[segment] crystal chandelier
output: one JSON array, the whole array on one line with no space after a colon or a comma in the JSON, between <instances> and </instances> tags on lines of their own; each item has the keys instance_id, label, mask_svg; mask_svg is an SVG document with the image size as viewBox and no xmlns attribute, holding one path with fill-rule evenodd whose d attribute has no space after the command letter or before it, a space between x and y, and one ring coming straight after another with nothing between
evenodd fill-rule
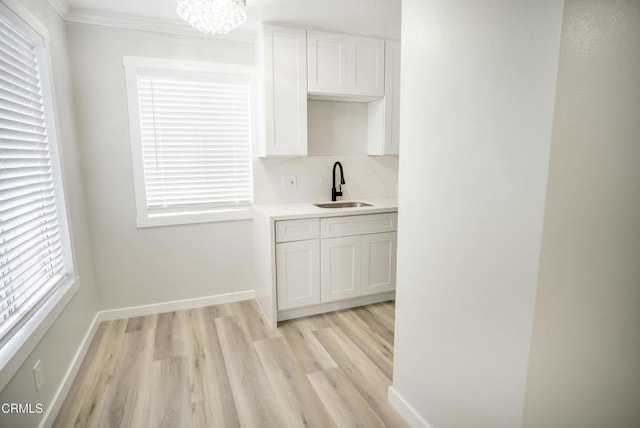
<instances>
[{"instance_id":1,"label":"crystal chandelier","mask_svg":"<svg viewBox=\"0 0 640 428\"><path fill-rule=\"evenodd\" d=\"M208 34L225 34L246 21L246 0L179 0L177 6L177 14L188 23L198 30Z\"/></svg>"}]
</instances>

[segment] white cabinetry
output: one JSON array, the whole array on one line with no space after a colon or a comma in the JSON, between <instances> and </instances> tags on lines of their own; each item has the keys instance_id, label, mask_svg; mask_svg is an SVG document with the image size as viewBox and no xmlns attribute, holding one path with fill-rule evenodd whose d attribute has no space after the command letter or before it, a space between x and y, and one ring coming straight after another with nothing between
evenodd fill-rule
<instances>
[{"instance_id":1,"label":"white cabinetry","mask_svg":"<svg viewBox=\"0 0 640 428\"><path fill-rule=\"evenodd\" d=\"M345 236L361 235L375 233L391 232L397 230L397 213L383 213L381 214L375 214L359 215L336 217L330 217L321 219L321 234L322 238L327 238Z\"/></svg>"},{"instance_id":2,"label":"white cabinetry","mask_svg":"<svg viewBox=\"0 0 640 428\"><path fill-rule=\"evenodd\" d=\"M376 214L327 218L321 219L321 302L328 302L395 290L397 213Z\"/></svg>"},{"instance_id":3,"label":"white cabinetry","mask_svg":"<svg viewBox=\"0 0 640 428\"><path fill-rule=\"evenodd\" d=\"M273 156L306 156L308 152L307 99L353 101L368 102L368 155L398 155L399 148L400 42L354 36L345 34L315 31L270 25L264 25L263 31L257 35L256 52L258 108L258 155L262 157Z\"/></svg>"},{"instance_id":4,"label":"white cabinetry","mask_svg":"<svg viewBox=\"0 0 640 428\"><path fill-rule=\"evenodd\" d=\"M280 320L391 299L395 289L397 213L383 213L321 218L294 219L275 222L275 252L277 311Z\"/></svg>"},{"instance_id":5,"label":"white cabinetry","mask_svg":"<svg viewBox=\"0 0 640 428\"><path fill-rule=\"evenodd\" d=\"M395 290L396 260L396 232L390 232L346 237L321 239L321 302L328 302L361 296L386 292Z\"/></svg>"},{"instance_id":6,"label":"white cabinetry","mask_svg":"<svg viewBox=\"0 0 640 428\"><path fill-rule=\"evenodd\" d=\"M308 41L308 92L313 93L348 94L348 86L347 82L348 76L348 37L342 34L312 31L308 31L307 39Z\"/></svg>"},{"instance_id":7,"label":"white cabinetry","mask_svg":"<svg viewBox=\"0 0 640 428\"><path fill-rule=\"evenodd\" d=\"M328 302L360 296L361 259L362 255L362 241L360 236L353 236L351 237L346 237L326 239L322 239L321 266L321 302Z\"/></svg>"},{"instance_id":8,"label":"white cabinetry","mask_svg":"<svg viewBox=\"0 0 640 428\"><path fill-rule=\"evenodd\" d=\"M379 39L350 36L348 38L348 93L351 95L357 95L381 97L385 95L385 41Z\"/></svg>"},{"instance_id":9,"label":"white cabinetry","mask_svg":"<svg viewBox=\"0 0 640 428\"><path fill-rule=\"evenodd\" d=\"M350 99L362 101L370 100L384 96L385 50L384 40L362 37L350 36L345 34L308 31L307 37L308 43L308 90L310 97L320 99Z\"/></svg>"},{"instance_id":10,"label":"white cabinetry","mask_svg":"<svg viewBox=\"0 0 640 428\"><path fill-rule=\"evenodd\" d=\"M276 244L277 297L278 301L278 308L282 310L307 306L320 303L320 252L319 239L282 243Z\"/></svg>"},{"instance_id":11,"label":"white cabinetry","mask_svg":"<svg viewBox=\"0 0 640 428\"><path fill-rule=\"evenodd\" d=\"M400 42L387 40L385 43L385 95L383 99L375 100L369 103L368 107L369 111L368 128L368 155L399 155L399 149L400 85Z\"/></svg>"},{"instance_id":12,"label":"white cabinetry","mask_svg":"<svg viewBox=\"0 0 640 428\"><path fill-rule=\"evenodd\" d=\"M296 219L276 222L275 230L276 234L276 242L284 242L305 240L318 238L320 234L319 219L315 218L309 219Z\"/></svg>"},{"instance_id":13,"label":"white cabinetry","mask_svg":"<svg viewBox=\"0 0 640 428\"><path fill-rule=\"evenodd\" d=\"M275 227L276 255L276 275L278 310L284 310L320 304L320 259L319 218L297 219L276 222Z\"/></svg>"},{"instance_id":14,"label":"white cabinetry","mask_svg":"<svg viewBox=\"0 0 640 428\"><path fill-rule=\"evenodd\" d=\"M365 295L373 294L395 290L397 239L396 232L362 235L361 287L360 294Z\"/></svg>"},{"instance_id":15,"label":"white cabinetry","mask_svg":"<svg viewBox=\"0 0 640 428\"><path fill-rule=\"evenodd\" d=\"M257 57L260 131L259 156L307 156L307 69L306 30L265 25L262 33L258 36L256 49Z\"/></svg>"}]
</instances>

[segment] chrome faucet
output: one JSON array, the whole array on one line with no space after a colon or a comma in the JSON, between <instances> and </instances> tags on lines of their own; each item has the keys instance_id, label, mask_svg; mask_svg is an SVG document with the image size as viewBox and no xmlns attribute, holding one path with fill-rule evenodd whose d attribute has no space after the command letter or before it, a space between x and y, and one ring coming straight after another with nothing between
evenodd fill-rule
<instances>
[{"instance_id":1,"label":"chrome faucet","mask_svg":"<svg viewBox=\"0 0 640 428\"><path fill-rule=\"evenodd\" d=\"M345 183L343 171L343 168L340 162L335 162L333 166L332 183L332 201L336 201L338 196L342 196L341 184L342 185L346 184ZM340 183L338 189L336 189L336 166L338 166L340 170Z\"/></svg>"}]
</instances>

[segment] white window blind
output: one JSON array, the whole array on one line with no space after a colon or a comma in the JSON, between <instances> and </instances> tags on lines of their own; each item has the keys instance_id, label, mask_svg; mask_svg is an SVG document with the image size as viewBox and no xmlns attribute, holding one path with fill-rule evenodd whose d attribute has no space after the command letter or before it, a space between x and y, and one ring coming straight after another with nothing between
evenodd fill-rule
<instances>
[{"instance_id":1,"label":"white window blind","mask_svg":"<svg viewBox=\"0 0 640 428\"><path fill-rule=\"evenodd\" d=\"M0 338L4 336L42 301L61 281L65 274L63 251L52 169L52 165L41 79L39 52L40 47L22 35L0 17Z\"/></svg>"},{"instance_id":2,"label":"white window blind","mask_svg":"<svg viewBox=\"0 0 640 428\"><path fill-rule=\"evenodd\" d=\"M208 77L192 78L161 77L150 75L139 74L137 79L139 103L146 206L149 213L175 210L234 207L250 205L252 201L250 90L248 80L224 74L213 74Z\"/></svg>"}]
</instances>

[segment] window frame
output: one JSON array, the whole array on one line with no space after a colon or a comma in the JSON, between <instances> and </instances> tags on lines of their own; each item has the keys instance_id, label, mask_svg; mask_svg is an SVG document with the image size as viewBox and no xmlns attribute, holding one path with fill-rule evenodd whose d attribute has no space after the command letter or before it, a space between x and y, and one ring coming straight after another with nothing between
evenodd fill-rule
<instances>
[{"instance_id":1,"label":"window frame","mask_svg":"<svg viewBox=\"0 0 640 428\"><path fill-rule=\"evenodd\" d=\"M236 207L224 207L214 208L196 207L180 209L170 208L164 211L151 213L147 209L144 173L143 152L137 79L139 74L164 74L185 77L217 73L230 74L246 78L249 85L250 121L250 167L252 187L253 187L253 152L255 152L257 137L257 123L255 67L250 65L219 63L130 56L123 56L123 65L125 72L131 150L136 208L136 224L138 228L201 223L246 220L253 219L253 196L249 205Z\"/></svg>"},{"instance_id":2,"label":"window frame","mask_svg":"<svg viewBox=\"0 0 640 428\"><path fill-rule=\"evenodd\" d=\"M22 318L0 341L0 391L6 386L53 324L79 289L79 278L76 273L75 250L69 223L67 194L65 186L64 165L62 157L62 148L58 137L59 133L52 64L49 35L45 26L21 3L11 0L4 0L0 5L0 15L32 42L38 46L38 63L40 70L40 82L42 91L52 171L52 176L55 194L65 272L64 277L53 286Z\"/></svg>"}]
</instances>

